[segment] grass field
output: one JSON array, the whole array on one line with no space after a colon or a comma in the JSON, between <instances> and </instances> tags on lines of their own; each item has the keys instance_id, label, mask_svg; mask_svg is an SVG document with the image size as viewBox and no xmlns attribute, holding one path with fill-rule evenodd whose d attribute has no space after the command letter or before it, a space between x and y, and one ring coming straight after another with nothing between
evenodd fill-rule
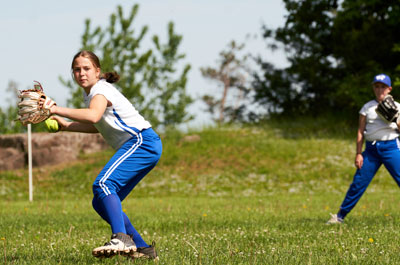
<instances>
[{"instance_id":1,"label":"grass field","mask_svg":"<svg viewBox=\"0 0 400 265\"><path fill-rule=\"evenodd\" d=\"M170 133L163 136L164 152L159 164L134 190L123 204L123 208L148 243L155 241L160 258L159 264L400 264L399 243L400 194L398 188L384 169L380 170L364 196L343 225L333 226L325 225L330 213L336 212L352 179L355 143L352 130L346 130L339 126L320 125L313 129L311 121L303 124L279 123L254 127L228 127L190 132L186 134ZM123 256L99 260L91 256L91 250L109 239L110 229L91 208L91 182L113 152L108 152L82 156L79 162L38 169L34 170L34 202L28 203L27 170L0 172L0 260L7 264L154 264L151 260L129 260Z\"/></svg>"}]
</instances>

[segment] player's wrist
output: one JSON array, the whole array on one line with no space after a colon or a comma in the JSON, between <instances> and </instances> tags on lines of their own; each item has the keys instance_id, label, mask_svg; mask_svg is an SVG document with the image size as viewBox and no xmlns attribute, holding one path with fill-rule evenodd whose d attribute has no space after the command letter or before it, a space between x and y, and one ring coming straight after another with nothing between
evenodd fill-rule
<instances>
[{"instance_id":1,"label":"player's wrist","mask_svg":"<svg viewBox=\"0 0 400 265\"><path fill-rule=\"evenodd\" d=\"M57 111L58 107L55 105L53 105L50 109L50 113L53 114L58 114Z\"/></svg>"}]
</instances>

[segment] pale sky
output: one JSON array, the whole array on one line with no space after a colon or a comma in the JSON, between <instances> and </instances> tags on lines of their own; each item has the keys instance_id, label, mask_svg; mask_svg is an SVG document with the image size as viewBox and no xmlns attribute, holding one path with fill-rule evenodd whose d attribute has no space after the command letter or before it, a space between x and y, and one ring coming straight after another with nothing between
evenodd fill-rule
<instances>
[{"instance_id":1,"label":"pale sky","mask_svg":"<svg viewBox=\"0 0 400 265\"><path fill-rule=\"evenodd\" d=\"M184 37L179 50L187 55L184 63L190 63L192 67L189 75L187 90L194 98L198 98L205 93L215 88L216 84L206 80L201 76L200 67L215 66L220 51L224 50L229 42L233 40L240 42L249 34L257 37L247 42L246 46L254 55L259 54L279 67L285 65L286 61L283 53L273 53L266 49L266 45L260 36L262 24L274 28L283 25L285 12L282 0L152 0L135 1L121 0L112 1L108 0L71 0L65 1L43 0L15 0L2 3L2 14L0 18L1 47L0 82L1 89L5 91L10 80L17 81L21 90L33 85L33 79L41 82L46 93L51 97L61 106L66 106L66 101L69 96L69 90L59 82L59 75L67 79L70 75L70 66L73 55L79 50L84 27L85 18L90 18L93 26L108 26L110 14L116 11L117 5L122 5L127 13L135 3L139 3L139 10L135 24L140 28L144 25L149 25L149 30L146 39L156 34L162 38L166 37L168 21L172 21L175 25L175 32ZM207 124L207 115L197 115L197 119L192 124L199 126ZM189 109L192 113L201 113L205 106L198 102ZM11 93L0 99L0 107L6 107L11 101Z\"/></svg>"}]
</instances>

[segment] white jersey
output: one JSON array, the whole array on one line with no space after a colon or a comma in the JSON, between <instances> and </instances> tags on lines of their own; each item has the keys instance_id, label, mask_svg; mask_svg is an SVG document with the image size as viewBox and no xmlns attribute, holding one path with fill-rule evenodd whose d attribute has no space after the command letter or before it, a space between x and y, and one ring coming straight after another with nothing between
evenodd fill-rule
<instances>
[{"instance_id":1,"label":"white jersey","mask_svg":"<svg viewBox=\"0 0 400 265\"><path fill-rule=\"evenodd\" d=\"M371 100L364 105L359 112L360 115L366 116L366 127L364 133L365 139L368 141L383 141L392 140L399 137L399 132L396 123L392 122L393 123L388 123L378 116L378 115L375 111L379 103L375 100ZM400 108L400 104L396 101L395 103L399 109Z\"/></svg>"},{"instance_id":2,"label":"white jersey","mask_svg":"<svg viewBox=\"0 0 400 265\"><path fill-rule=\"evenodd\" d=\"M127 98L120 93L113 85L102 79L97 82L91 89L88 96L84 91L84 102L88 108L92 98L96 95L101 94L112 104L107 107L99 122L94 125L104 138L109 145L115 149L119 149L125 142L144 129L150 128L151 124L142 117Z\"/></svg>"}]
</instances>

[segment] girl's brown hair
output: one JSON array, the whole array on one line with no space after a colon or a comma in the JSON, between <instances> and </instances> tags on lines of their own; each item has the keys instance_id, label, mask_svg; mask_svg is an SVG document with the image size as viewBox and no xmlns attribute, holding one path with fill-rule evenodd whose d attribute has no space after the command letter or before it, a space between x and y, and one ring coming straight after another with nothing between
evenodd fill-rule
<instances>
[{"instance_id":1,"label":"girl's brown hair","mask_svg":"<svg viewBox=\"0 0 400 265\"><path fill-rule=\"evenodd\" d=\"M72 71L73 69L75 60L79 57L84 57L89 59L93 64L93 65L101 70L100 62L98 57L92 52L87 50L83 50L83 51L78 52L73 58L71 66ZM101 73L100 75L100 79L105 79L107 82L111 83L115 83L119 81L120 77L117 72L107 72L105 73Z\"/></svg>"}]
</instances>

